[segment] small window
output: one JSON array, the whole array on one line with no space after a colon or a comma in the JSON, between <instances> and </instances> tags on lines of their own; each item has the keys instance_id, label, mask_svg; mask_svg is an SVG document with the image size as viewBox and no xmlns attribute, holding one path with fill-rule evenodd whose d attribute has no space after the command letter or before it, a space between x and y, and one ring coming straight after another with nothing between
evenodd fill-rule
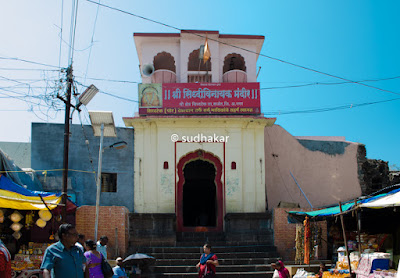
<instances>
[{"instance_id":1,"label":"small window","mask_svg":"<svg viewBox=\"0 0 400 278\"><path fill-rule=\"evenodd\" d=\"M117 192L117 174L115 173L102 173L101 176L101 192Z\"/></svg>"}]
</instances>

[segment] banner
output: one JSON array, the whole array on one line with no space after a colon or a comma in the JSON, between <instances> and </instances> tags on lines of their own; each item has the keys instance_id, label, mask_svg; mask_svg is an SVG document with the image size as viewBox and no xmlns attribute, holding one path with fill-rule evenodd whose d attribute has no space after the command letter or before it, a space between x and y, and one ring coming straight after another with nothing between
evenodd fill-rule
<instances>
[{"instance_id":1,"label":"banner","mask_svg":"<svg viewBox=\"0 0 400 278\"><path fill-rule=\"evenodd\" d=\"M260 87L259 83L166 83L160 84L139 84L139 115L194 115L192 114L214 115L224 114L227 115L250 114L260 114Z\"/></svg>"}]
</instances>

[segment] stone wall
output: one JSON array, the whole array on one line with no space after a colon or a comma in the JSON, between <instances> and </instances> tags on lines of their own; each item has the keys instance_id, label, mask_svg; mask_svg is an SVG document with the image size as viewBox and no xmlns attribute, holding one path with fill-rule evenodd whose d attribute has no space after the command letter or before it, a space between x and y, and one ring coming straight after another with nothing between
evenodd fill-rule
<instances>
[{"instance_id":1,"label":"stone wall","mask_svg":"<svg viewBox=\"0 0 400 278\"><path fill-rule=\"evenodd\" d=\"M127 251L129 240L129 211L126 207L116 206L101 206L99 212L99 218L98 237L105 235L110 239L107 246L108 259L114 259L119 256L124 257L128 255ZM86 239L94 239L95 225L95 216L96 206L80 206L76 212L76 231L85 235Z\"/></svg>"},{"instance_id":2,"label":"stone wall","mask_svg":"<svg viewBox=\"0 0 400 278\"><path fill-rule=\"evenodd\" d=\"M273 244L272 239L273 235L272 226L272 212L267 212L265 213L230 213L226 214L225 219L225 228L226 240L232 242L241 242L239 243L247 242L252 243L256 242L258 243Z\"/></svg>"},{"instance_id":3,"label":"stone wall","mask_svg":"<svg viewBox=\"0 0 400 278\"><path fill-rule=\"evenodd\" d=\"M85 205L95 206L96 202L96 174L98 161L100 138L93 135L92 127L88 125L83 126L74 124L70 126L69 168L68 177L68 194L77 198L73 200L80 206ZM133 129L127 128L116 128L118 137L104 137L103 147L107 147L119 141L123 141L127 142L126 148L119 150L112 148L108 148L104 150L102 158L102 173L112 173L117 174L117 185L116 192L101 192L100 206L125 206L132 212L134 208L134 185L133 180L134 133ZM44 191L59 191L61 187L63 172L56 169L63 169L64 124L38 123L32 123L32 137L31 150L32 152L31 163L33 169L48 170L37 172L42 182Z\"/></svg>"},{"instance_id":4,"label":"stone wall","mask_svg":"<svg viewBox=\"0 0 400 278\"><path fill-rule=\"evenodd\" d=\"M275 208L273 211L274 238L274 243L281 258L285 261L294 261L296 252L295 248L296 228L296 224L292 224L288 223L286 211L310 211L313 209L295 209L279 208ZM327 259L327 225L326 221L321 221L317 224L322 228L322 249L320 253L321 255L321 259Z\"/></svg>"},{"instance_id":5,"label":"stone wall","mask_svg":"<svg viewBox=\"0 0 400 278\"><path fill-rule=\"evenodd\" d=\"M129 228L130 239L129 244L129 252L133 253L139 250L141 246L156 246L175 245L176 241L176 219L175 214L169 213L130 213L129 216L130 227Z\"/></svg>"}]
</instances>

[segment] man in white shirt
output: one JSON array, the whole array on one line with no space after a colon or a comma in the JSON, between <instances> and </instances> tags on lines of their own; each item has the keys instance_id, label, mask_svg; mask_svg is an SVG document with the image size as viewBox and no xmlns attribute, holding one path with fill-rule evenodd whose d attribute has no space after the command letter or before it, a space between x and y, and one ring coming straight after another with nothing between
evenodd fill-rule
<instances>
[{"instance_id":1,"label":"man in white shirt","mask_svg":"<svg viewBox=\"0 0 400 278\"><path fill-rule=\"evenodd\" d=\"M78 239L76 243L74 244L79 248L80 248L83 253L85 252L85 247L84 249L85 241L85 235L81 234L78 234Z\"/></svg>"},{"instance_id":2,"label":"man in white shirt","mask_svg":"<svg viewBox=\"0 0 400 278\"><path fill-rule=\"evenodd\" d=\"M108 237L106 236L101 236L99 242L98 240L96 250L100 252L107 261L107 249Z\"/></svg>"}]
</instances>

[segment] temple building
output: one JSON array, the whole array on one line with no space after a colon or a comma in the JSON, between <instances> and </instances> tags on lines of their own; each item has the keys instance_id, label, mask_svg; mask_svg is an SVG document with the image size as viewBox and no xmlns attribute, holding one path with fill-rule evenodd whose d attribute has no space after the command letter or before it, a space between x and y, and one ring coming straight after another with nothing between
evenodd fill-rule
<instances>
[{"instance_id":1,"label":"temple building","mask_svg":"<svg viewBox=\"0 0 400 278\"><path fill-rule=\"evenodd\" d=\"M282 203L294 203L304 207L324 205L360 195L361 190L358 172L359 163L358 156L360 144L346 142L343 137L296 138L274 123L276 119L265 117L261 112L260 85L257 81L257 60L264 41L264 36L248 35L223 35L216 31L200 31L184 30L179 33L135 33L134 37L142 74L142 83L138 87L139 112L136 116L124 118L125 126L134 128L135 143L134 150L134 212L142 214L170 214L176 216L176 231L226 231L230 216L234 215L235 223L247 222L251 226L257 226L268 210Z\"/></svg>"},{"instance_id":2,"label":"temple building","mask_svg":"<svg viewBox=\"0 0 400 278\"><path fill-rule=\"evenodd\" d=\"M117 138L104 138L104 147L123 140L128 147L120 151L108 148L104 152L102 162L99 234L110 235L110 250L137 251L137 246L175 246L178 241L192 239L234 242L241 245L252 244L276 245L279 253L288 259L293 249L293 240L276 227L287 229L286 207L315 208L353 199L385 184L385 173L373 169L386 169L381 162L370 164L363 144L346 141L344 137L295 137L275 123L276 119L262 115L262 92L257 81L257 60L265 39L257 35L225 35L215 31L184 30L179 33L135 33L134 38L142 76L142 83L138 85L139 110L135 116L123 118L126 128L117 127ZM93 235L96 195L96 180L94 176L100 139L94 137L91 126L71 125L69 161L71 170L68 174L68 194L81 206L77 211L77 229ZM32 169L61 169L63 164L58 150L62 149L64 129L63 124L33 123L32 128ZM62 174L56 171L44 171L39 174L45 191L59 190ZM113 246L117 238L121 246Z\"/></svg>"}]
</instances>

